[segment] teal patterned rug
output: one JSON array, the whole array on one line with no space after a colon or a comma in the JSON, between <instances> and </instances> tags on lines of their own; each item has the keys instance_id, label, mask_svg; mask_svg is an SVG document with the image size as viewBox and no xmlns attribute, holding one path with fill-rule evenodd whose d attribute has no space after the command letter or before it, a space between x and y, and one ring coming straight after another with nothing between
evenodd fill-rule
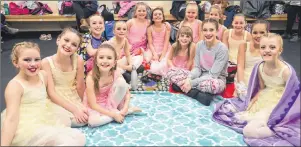
<instances>
[{"instance_id":1,"label":"teal patterned rug","mask_svg":"<svg viewBox=\"0 0 301 147\"><path fill-rule=\"evenodd\" d=\"M213 104L208 107L202 105L195 100L180 94L174 94L166 92L156 92L133 92L133 97L131 100L131 105L139 106L143 111L143 113L139 113L127 116L123 124L120 124L113 122L109 124L95 128L83 127L78 129L83 131L87 138L86 146L164 146L246 146L241 135L230 129L212 121L211 117L213 108ZM218 99L214 101L222 101Z\"/></svg>"}]
</instances>

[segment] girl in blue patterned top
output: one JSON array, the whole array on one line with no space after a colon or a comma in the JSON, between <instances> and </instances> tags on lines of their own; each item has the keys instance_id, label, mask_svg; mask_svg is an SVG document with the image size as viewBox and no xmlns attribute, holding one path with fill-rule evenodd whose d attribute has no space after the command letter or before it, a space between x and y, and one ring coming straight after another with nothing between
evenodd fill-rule
<instances>
[{"instance_id":1,"label":"girl in blue patterned top","mask_svg":"<svg viewBox=\"0 0 301 147\"><path fill-rule=\"evenodd\" d=\"M85 67L85 75L93 68L90 68L89 63L93 63L93 58L90 58L94 56L97 50L96 49L106 40L105 38L101 36L105 29L103 17L99 14L94 14L88 18L88 22L90 27L89 30L90 33L85 34L83 37L83 41L77 53L82 57L85 63L84 65Z\"/></svg>"}]
</instances>

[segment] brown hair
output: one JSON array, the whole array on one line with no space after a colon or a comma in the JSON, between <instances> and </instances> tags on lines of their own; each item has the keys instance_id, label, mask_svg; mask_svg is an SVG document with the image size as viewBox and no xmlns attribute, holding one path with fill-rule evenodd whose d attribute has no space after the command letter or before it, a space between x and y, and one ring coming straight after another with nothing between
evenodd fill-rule
<instances>
[{"instance_id":1,"label":"brown hair","mask_svg":"<svg viewBox=\"0 0 301 147\"><path fill-rule=\"evenodd\" d=\"M38 44L31 42L19 42L21 43L16 43L12 49L11 55L10 55L12 63L17 63L19 59L19 55L21 50L28 49L36 49L40 54L40 49L38 45Z\"/></svg>"},{"instance_id":2,"label":"brown hair","mask_svg":"<svg viewBox=\"0 0 301 147\"><path fill-rule=\"evenodd\" d=\"M238 16L244 17L244 21L246 21L246 16L242 13L238 13L234 15L233 20L234 22L235 17L240 17Z\"/></svg>"},{"instance_id":3,"label":"brown hair","mask_svg":"<svg viewBox=\"0 0 301 147\"><path fill-rule=\"evenodd\" d=\"M210 19L205 19L202 23L202 29L204 25L204 24L209 23L215 24L214 25L215 27L218 32L218 25L219 25L217 21L215 19L209 18Z\"/></svg>"},{"instance_id":4,"label":"brown hair","mask_svg":"<svg viewBox=\"0 0 301 147\"><path fill-rule=\"evenodd\" d=\"M86 20L89 26L90 26L90 19L94 16L99 16L104 22L104 19L101 15L101 14L96 13L88 17L88 19Z\"/></svg>"},{"instance_id":5,"label":"brown hair","mask_svg":"<svg viewBox=\"0 0 301 147\"><path fill-rule=\"evenodd\" d=\"M58 38L60 38L65 34L68 32L70 32L74 33L78 36L80 40L79 45L79 47L82 41L82 34L80 33L75 29L70 27L65 27L67 28L64 28L62 32L59 34Z\"/></svg>"},{"instance_id":6,"label":"brown hair","mask_svg":"<svg viewBox=\"0 0 301 147\"><path fill-rule=\"evenodd\" d=\"M269 26L270 26L269 22L265 20L260 19L258 20L257 20L252 24L251 31L252 32L255 25L258 24L264 24L266 27L266 32L269 32Z\"/></svg>"},{"instance_id":7,"label":"brown hair","mask_svg":"<svg viewBox=\"0 0 301 147\"><path fill-rule=\"evenodd\" d=\"M152 10L151 17L151 25L154 24L153 17L154 12L157 10L161 11L163 16L163 18L162 22L163 22L167 21L165 19L164 11L162 7L156 7L156 8Z\"/></svg>"},{"instance_id":8,"label":"brown hair","mask_svg":"<svg viewBox=\"0 0 301 147\"><path fill-rule=\"evenodd\" d=\"M97 57L98 55L100 50L106 48L104 49L109 49L114 52L114 59L117 60L117 54L115 48L111 45L107 43L104 43L100 45L97 50L96 54L94 58L93 65L92 73L92 77L94 84L94 89L97 94L99 91L99 81L101 74L98 67L97 62L98 58ZM117 67L116 66L118 65L116 65L110 70L111 72L112 74L116 69Z\"/></svg>"},{"instance_id":9,"label":"brown hair","mask_svg":"<svg viewBox=\"0 0 301 147\"><path fill-rule=\"evenodd\" d=\"M188 45L188 49L187 56L190 57L190 48L193 41L192 42L193 38L193 33L191 28L187 26L182 26L179 30L177 34L177 36L176 43L171 47L173 47L173 51L172 55L173 57L177 56L179 52L182 48L180 43L178 39L179 39L179 36L183 34L189 36L190 36L191 40L191 41Z\"/></svg>"},{"instance_id":10,"label":"brown hair","mask_svg":"<svg viewBox=\"0 0 301 147\"><path fill-rule=\"evenodd\" d=\"M137 10L139 6L144 6L147 12L148 5L146 3L142 2L138 2L138 4L137 2L134 8L134 16L132 17L137 18L136 13ZM146 14L145 19L147 19L147 15Z\"/></svg>"}]
</instances>

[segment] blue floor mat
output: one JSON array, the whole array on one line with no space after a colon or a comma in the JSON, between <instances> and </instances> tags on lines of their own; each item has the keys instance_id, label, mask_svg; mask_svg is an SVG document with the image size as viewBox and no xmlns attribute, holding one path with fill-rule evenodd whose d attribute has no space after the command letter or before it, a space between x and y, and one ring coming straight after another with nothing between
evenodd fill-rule
<instances>
[{"instance_id":1,"label":"blue floor mat","mask_svg":"<svg viewBox=\"0 0 301 147\"><path fill-rule=\"evenodd\" d=\"M208 107L202 105L195 100L180 94L174 94L166 92L134 92L133 97L131 100L131 105L139 106L143 111L143 113L127 116L123 124L120 124L113 122L109 124L95 128L84 127L79 129L83 131L87 138L86 146L168 146L246 146L241 135L230 129L212 121L212 116L213 104Z\"/></svg>"}]
</instances>

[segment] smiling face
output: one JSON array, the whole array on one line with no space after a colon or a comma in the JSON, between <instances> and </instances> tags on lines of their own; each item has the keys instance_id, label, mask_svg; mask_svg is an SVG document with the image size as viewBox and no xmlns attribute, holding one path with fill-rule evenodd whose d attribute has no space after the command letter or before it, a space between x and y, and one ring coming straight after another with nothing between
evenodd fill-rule
<instances>
[{"instance_id":1,"label":"smiling face","mask_svg":"<svg viewBox=\"0 0 301 147\"><path fill-rule=\"evenodd\" d=\"M214 42L216 39L217 32L217 28L215 24L211 22L207 22L203 24L203 29L202 29L204 37L204 40L207 42Z\"/></svg>"},{"instance_id":2,"label":"smiling face","mask_svg":"<svg viewBox=\"0 0 301 147\"><path fill-rule=\"evenodd\" d=\"M58 49L58 53L59 53L66 56L70 56L74 54L77 50L79 46L80 42L80 38L76 33L69 31L67 31L64 33L59 37L58 37L57 41Z\"/></svg>"},{"instance_id":3,"label":"smiling face","mask_svg":"<svg viewBox=\"0 0 301 147\"><path fill-rule=\"evenodd\" d=\"M97 55L97 59L96 63L98 67L100 72L107 72L111 71L112 68L116 66L116 58L114 54L114 51L112 49L106 48L100 48Z\"/></svg>"},{"instance_id":4,"label":"smiling face","mask_svg":"<svg viewBox=\"0 0 301 147\"><path fill-rule=\"evenodd\" d=\"M136 10L135 13L135 17L139 19L145 19L147 14L146 6L144 5L138 5Z\"/></svg>"},{"instance_id":5,"label":"smiling face","mask_svg":"<svg viewBox=\"0 0 301 147\"><path fill-rule=\"evenodd\" d=\"M214 20L219 21L221 17L218 9L212 8L209 14L209 18L216 19Z\"/></svg>"},{"instance_id":6,"label":"smiling face","mask_svg":"<svg viewBox=\"0 0 301 147\"><path fill-rule=\"evenodd\" d=\"M198 9L196 5L197 4L189 4L186 9L185 16L185 17L187 20L188 21L192 21L196 19L198 14Z\"/></svg>"},{"instance_id":7,"label":"smiling face","mask_svg":"<svg viewBox=\"0 0 301 147\"><path fill-rule=\"evenodd\" d=\"M157 9L158 10L153 11L152 20L153 21L156 23L159 22L157 23L163 22L163 12L161 10Z\"/></svg>"},{"instance_id":8,"label":"smiling face","mask_svg":"<svg viewBox=\"0 0 301 147\"><path fill-rule=\"evenodd\" d=\"M17 60L13 62L15 67L17 67L21 73L25 74L25 75L30 77L35 76L39 73L41 66L41 61L40 52L35 48L21 48L23 49L19 51L18 56L18 60Z\"/></svg>"},{"instance_id":9,"label":"smiling face","mask_svg":"<svg viewBox=\"0 0 301 147\"><path fill-rule=\"evenodd\" d=\"M264 61L269 62L273 62L279 59L279 57L282 51L282 47L281 42L277 37L262 37L260 43L260 53Z\"/></svg>"},{"instance_id":10,"label":"smiling face","mask_svg":"<svg viewBox=\"0 0 301 147\"><path fill-rule=\"evenodd\" d=\"M98 15L94 15L96 16L92 16L89 18L89 22L90 30L92 35L96 35L98 36L102 34L105 28L104 25L104 21L102 17Z\"/></svg>"},{"instance_id":11,"label":"smiling face","mask_svg":"<svg viewBox=\"0 0 301 147\"><path fill-rule=\"evenodd\" d=\"M246 27L245 17L243 16L235 16L232 23L233 28L236 32L240 32L244 31L245 25Z\"/></svg>"},{"instance_id":12,"label":"smiling face","mask_svg":"<svg viewBox=\"0 0 301 147\"><path fill-rule=\"evenodd\" d=\"M127 26L125 22L117 22L114 28L114 34L115 36L120 38L124 38L127 32Z\"/></svg>"},{"instance_id":13,"label":"smiling face","mask_svg":"<svg viewBox=\"0 0 301 147\"><path fill-rule=\"evenodd\" d=\"M260 23L253 25L252 31L251 33L254 43L258 45L260 44L260 41L262 36L267 34L268 32L267 33L267 28L266 24Z\"/></svg>"}]
</instances>

